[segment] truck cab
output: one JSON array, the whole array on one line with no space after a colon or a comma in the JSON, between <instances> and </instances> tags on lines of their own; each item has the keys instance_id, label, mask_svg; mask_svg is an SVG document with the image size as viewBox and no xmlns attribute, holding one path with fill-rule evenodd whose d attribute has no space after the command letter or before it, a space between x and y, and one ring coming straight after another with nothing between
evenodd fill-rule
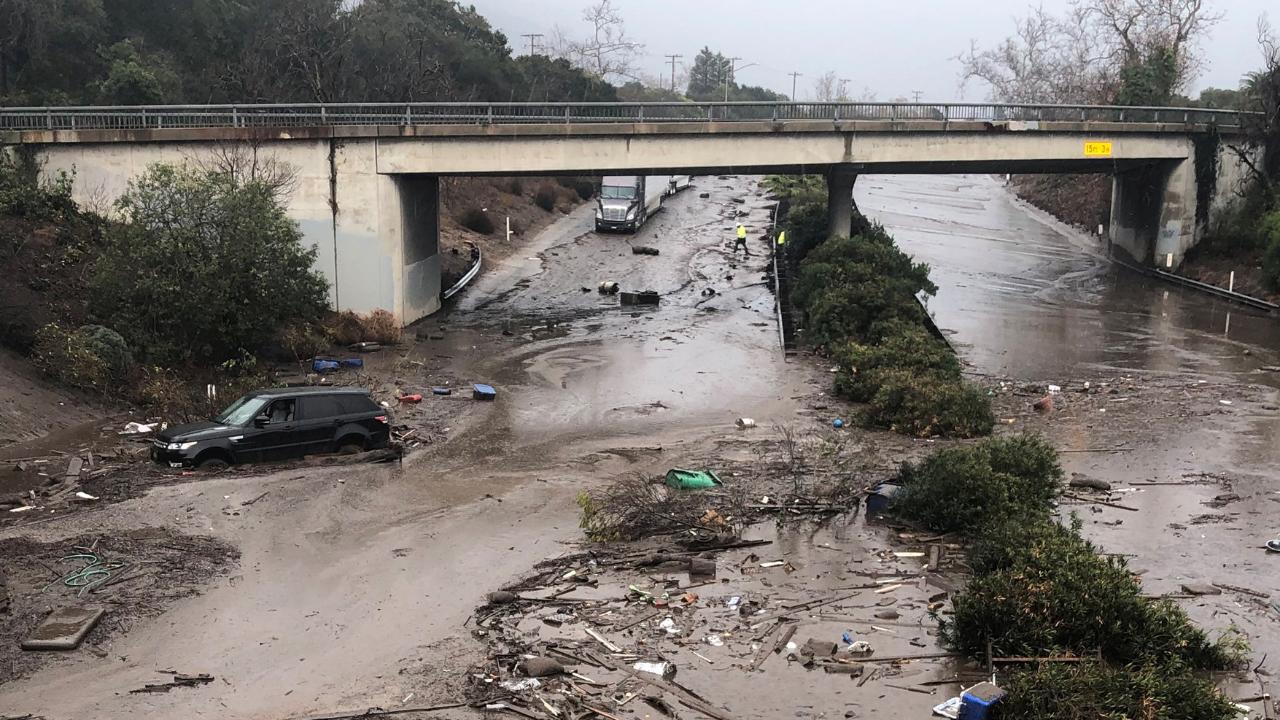
<instances>
[{"instance_id":1,"label":"truck cab","mask_svg":"<svg viewBox=\"0 0 1280 720\"><path fill-rule=\"evenodd\" d=\"M648 203L644 202L646 191L646 176L606 176L602 178L595 221L596 231L611 230L619 230L634 232L644 223L648 214Z\"/></svg>"}]
</instances>

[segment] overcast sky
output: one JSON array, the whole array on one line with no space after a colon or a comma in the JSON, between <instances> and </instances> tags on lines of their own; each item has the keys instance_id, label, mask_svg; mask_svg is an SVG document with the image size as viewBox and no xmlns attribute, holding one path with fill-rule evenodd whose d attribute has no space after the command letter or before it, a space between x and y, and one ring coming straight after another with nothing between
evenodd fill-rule
<instances>
[{"instance_id":1,"label":"overcast sky","mask_svg":"<svg viewBox=\"0 0 1280 720\"><path fill-rule=\"evenodd\" d=\"M813 79L830 69L849 81L850 95L859 96L865 87L881 100L909 97L913 91L922 91L924 101L986 100L986 88L971 85L961 90L956 57L974 40L989 47L1012 32L1015 16L1025 14L1029 0L732 0L613 0L625 19L628 34L645 45L644 73L669 78L669 67L662 55L680 53L687 64L704 45L755 64L737 73L738 83L764 86L789 95L792 71L800 71L798 98L811 97ZM1194 95L1203 87L1236 87L1241 76L1262 64L1256 40L1256 20L1269 7L1275 22L1280 23L1277 0L1209 0L1225 17L1202 47L1209 66L1194 83ZM527 52L526 33L548 33L557 25L570 36L584 36L588 27L581 19L581 11L592 0L467 0L508 36L512 48L520 54ZM1067 0L1042 0L1046 10L1066 8Z\"/></svg>"}]
</instances>

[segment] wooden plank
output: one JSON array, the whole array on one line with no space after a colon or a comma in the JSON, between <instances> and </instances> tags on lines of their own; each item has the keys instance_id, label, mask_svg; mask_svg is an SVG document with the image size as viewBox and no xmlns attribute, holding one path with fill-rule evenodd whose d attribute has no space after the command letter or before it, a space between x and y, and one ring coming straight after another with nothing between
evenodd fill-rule
<instances>
[{"instance_id":1,"label":"wooden plank","mask_svg":"<svg viewBox=\"0 0 1280 720\"><path fill-rule=\"evenodd\" d=\"M79 646L83 639L100 621L105 611L100 608L88 608L71 606L58 609L50 613L21 644L23 650L72 650Z\"/></svg>"}]
</instances>

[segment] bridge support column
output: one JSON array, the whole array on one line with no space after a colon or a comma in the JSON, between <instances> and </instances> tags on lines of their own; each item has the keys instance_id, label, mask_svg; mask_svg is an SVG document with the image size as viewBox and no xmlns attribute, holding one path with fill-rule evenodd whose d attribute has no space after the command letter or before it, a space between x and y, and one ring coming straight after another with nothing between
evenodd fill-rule
<instances>
[{"instance_id":1,"label":"bridge support column","mask_svg":"<svg viewBox=\"0 0 1280 720\"><path fill-rule=\"evenodd\" d=\"M1136 262L1169 270L1179 266L1186 252L1195 242L1197 195L1194 162L1189 159L1165 165L1142 168L1116 174L1113 179L1113 186L1110 237L1112 251L1121 250Z\"/></svg>"},{"instance_id":2,"label":"bridge support column","mask_svg":"<svg viewBox=\"0 0 1280 720\"><path fill-rule=\"evenodd\" d=\"M328 183L333 216L334 262L332 278L337 309L366 313L379 308L391 312L405 325L435 312L440 306L440 261L438 246L440 193L438 176L423 174L386 174L378 172L375 142L355 141L336 144L330 160L331 176Z\"/></svg>"},{"instance_id":3,"label":"bridge support column","mask_svg":"<svg viewBox=\"0 0 1280 720\"><path fill-rule=\"evenodd\" d=\"M831 167L827 175L828 201L828 236L848 236L852 234L852 227L854 206L852 196L857 174L852 166L836 165Z\"/></svg>"}]
</instances>

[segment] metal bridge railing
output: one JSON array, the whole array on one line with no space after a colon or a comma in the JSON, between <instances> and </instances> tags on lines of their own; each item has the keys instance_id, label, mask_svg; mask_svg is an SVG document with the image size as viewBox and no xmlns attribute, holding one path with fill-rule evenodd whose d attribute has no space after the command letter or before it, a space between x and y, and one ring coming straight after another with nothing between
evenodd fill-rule
<instances>
[{"instance_id":1,"label":"metal bridge railing","mask_svg":"<svg viewBox=\"0 0 1280 720\"><path fill-rule=\"evenodd\" d=\"M196 128L274 128L336 126L384 126L676 122L823 121L944 121L1107 122L1164 123L1239 127L1251 113L1192 108L960 103L760 102L666 103L376 103L300 104L38 107L0 107L0 130L130 130Z\"/></svg>"}]
</instances>

